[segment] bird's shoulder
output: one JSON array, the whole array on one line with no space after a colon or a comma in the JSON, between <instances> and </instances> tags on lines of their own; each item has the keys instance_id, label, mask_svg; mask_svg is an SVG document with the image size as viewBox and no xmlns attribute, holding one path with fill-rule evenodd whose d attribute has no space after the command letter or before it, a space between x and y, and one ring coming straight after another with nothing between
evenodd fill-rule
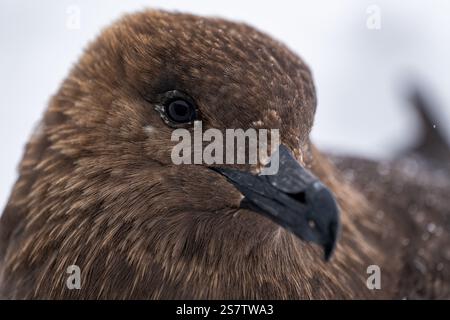
<instances>
[{"instance_id":1,"label":"bird's shoulder","mask_svg":"<svg viewBox=\"0 0 450 320\"><path fill-rule=\"evenodd\" d=\"M416 156L401 157L390 161L377 161L351 157L329 156L344 178L361 191L375 208L376 206L380 230L384 227L383 220L387 218L393 220L396 230L391 230L399 236L395 240L401 242L400 251L386 254L402 255L403 265L399 289L399 296L413 298L438 298L447 297L450 293L450 212L450 172L443 168L438 168L428 165L426 159Z\"/></svg>"}]
</instances>

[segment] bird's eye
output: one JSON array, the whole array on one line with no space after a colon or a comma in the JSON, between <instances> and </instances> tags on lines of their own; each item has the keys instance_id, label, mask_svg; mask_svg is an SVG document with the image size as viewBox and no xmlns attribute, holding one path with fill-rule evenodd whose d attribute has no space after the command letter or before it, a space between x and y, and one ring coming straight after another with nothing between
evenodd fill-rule
<instances>
[{"instance_id":1,"label":"bird's eye","mask_svg":"<svg viewBox=\"0 0 450 320\"><path fill-rule=\"evenodd\" d=\"M169 119L177 123L187 123L192 122L195 118L195 107L191 105L188 101L179 99L172 101L165 107L165 111Z\"/></svg>"},{"instance_id":2,"label":"bird's eye","mask_svg":"<svg viewBox=\"0 0 450 320\"><path fill-rule=\"evenodd\" d=\"M175 90L169 91L162 95L161 102L156 105L156 110L160 113L162 118L168 125L173 126L177 126L191 123L197 119L197 111L196 106L192 98L182 92Z\"/></svg>"}]
</instances>

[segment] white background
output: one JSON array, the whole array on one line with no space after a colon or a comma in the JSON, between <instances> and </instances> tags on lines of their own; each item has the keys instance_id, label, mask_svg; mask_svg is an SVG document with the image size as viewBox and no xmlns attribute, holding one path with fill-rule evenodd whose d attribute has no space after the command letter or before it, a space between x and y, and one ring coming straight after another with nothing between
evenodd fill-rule
<instances>
[{"instance_id":1,"label":"white background","mask_svg":"<svg viewBox=\"0 0 450 320\"><path fill-rule=\"evenodd\" d=\"M0 178L0 214L16 177L16 167L22 155L24 145L44 109L49 98L57 89L72 64L76 62L87 42L94 39L99 30L126 12L132 12L146 7L161 8L222 17L249 23L281 40L306 60L313 70L318 91L319 103L312 139L323 149L375 158L388 157L415 139L417 122L404 97L405 87L414 79L429 89L440 108L440 118L436 125L448 131L450 116L450 1L393 1L337 0L291 1L259 1L229 0L225 1L165 0L161 1L103 0L0 0L0 7ZM370 15L366 11L370 5L377 5L381 12L381 30L371 30L365 25ZM67 29L68 9L73 5L80 9L80 30Z\"/></svg>"}]
</instances>

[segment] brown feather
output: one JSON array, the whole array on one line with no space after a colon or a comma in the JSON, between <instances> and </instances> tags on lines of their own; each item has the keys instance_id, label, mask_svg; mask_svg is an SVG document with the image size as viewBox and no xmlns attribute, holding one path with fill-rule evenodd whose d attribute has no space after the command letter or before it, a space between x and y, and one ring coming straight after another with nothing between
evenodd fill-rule
<instances>
[{"instance_id":1,"label":"brown feather","mask_svg":"<svg viewBox=\"0 0 450 320\"><path fill-rule=\"evenodd\" d=\"M39 129L30 140L20 167L20 175L0 222L0 294L1 298L156 299L240 298L261 299L400 298L412 287L404 284L411 253L403 248L399 239L413 234L414 222L408 215L400 219L395 216L399 207L389 205L393 200L379 204L391 196L381 189L379 198L358 191L309 141L316 105L315 91L311 74L304 62L283 45L248 26L217 19L154 11L146 11L125 17L102 32L96 41L89 46L51 101ZM335 256L330 263L323 262L319 248L303 242L265 218L251 211L239 209L240 193L222 177L201 166L190 165L176 166L171 163L171 129L165 125L153 108L158 93L180 88L197 101L205 128L278 128L285 145L335 192L342 211L343 231ZM366 286L366 268L373 263L381 266L383 279L383 290L369 290ZM82 290L66 289L67 267L73 264L80 266L82 273ZM438 291L426 291L422 297L449 297L448 268ZM380 210L387 212L383 220L376 219ZM151 124L153 131L145 130Z\"/></svg>"}]
</instances>

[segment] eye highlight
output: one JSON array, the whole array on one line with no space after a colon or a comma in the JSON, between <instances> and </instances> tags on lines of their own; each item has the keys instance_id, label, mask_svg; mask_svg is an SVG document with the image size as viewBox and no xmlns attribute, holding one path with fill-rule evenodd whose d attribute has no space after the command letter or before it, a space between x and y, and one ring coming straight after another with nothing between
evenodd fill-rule
<instances>
[{"instance_id":1,"label":"eye highlight","mask_svg":"<svg viewBox=\"0 0 450 320\"><path fill-rule=\"evenodd\" d=\"M161 117L169 126L176 127L183 125L189 124L197 119L197 109L193 99L186 94L177 90L172 90L174 91L169 91L162 95L160 102L154 108L160 113Z\"/></svg>"}]
</instances>

